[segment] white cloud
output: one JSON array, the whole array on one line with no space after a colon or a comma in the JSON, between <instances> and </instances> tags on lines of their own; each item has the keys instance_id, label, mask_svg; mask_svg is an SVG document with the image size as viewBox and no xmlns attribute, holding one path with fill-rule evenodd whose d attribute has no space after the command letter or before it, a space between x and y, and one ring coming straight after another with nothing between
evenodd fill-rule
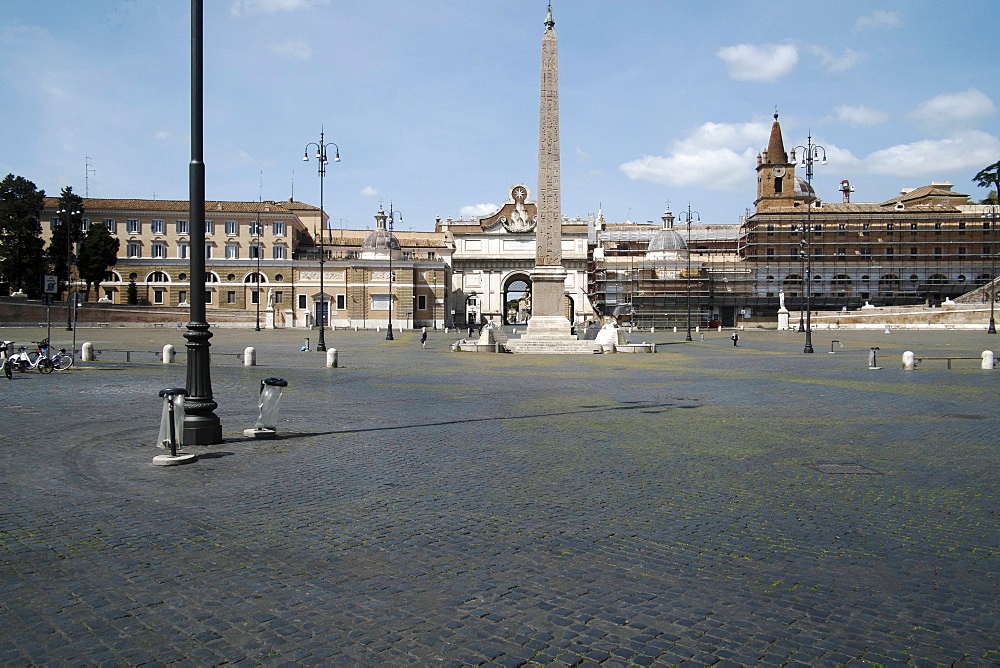
<instances>
[{"instance_id":1,"label":"white cloud","mask_svg":"<svg viewBox=\"0 0 1000 668\"><path fill-rule=\"evenodd\" d=\"M963 170L978 170L983 165L992 163L1000 151L1000 139L980 131L965 131L946 139L921 141L899 145L873 152L864 159L865 166L873 173L903 177L932 176L950 171Z\"/></svg>"},{"instance_id":2,"label":"white cloud","mask_svg":"<svg viewBox=\"0 0 1000 668\"><path fill-rule=\"evenodd\" d=\"M870 108L864 105L852 106L843 105L835 108L834 113L838 121L856 127L869 127L883 123L887 121L889 117L887 113L883 111Z\"/></svg>"},{"instance_id":3,"label":"white cloud","mask_svg":"<svg viewBox=\"0 0 1000 668\"><path fill-rule=\"evenodd\" d=\"M317 5L328 4L330 0L233 0L231 5L230 12L235 15L246 14L252 14L275 13L281 11L293 11L301 9L306 9Z\"/></svg>"},{"instance_id":4,"label":"white cloud","mask_svg":"<svg viewBox=\"0 0 1000 668\"><path fill-rule=\"evenodd\" d=\"M798 61L798 49L792 44L766 44L760 45L741 44L733 46L722 47L715 54L727 64L730 78L738 80L759 81L773 83L793 70Z\"/></svg>"},{"instance_id":5,"label":"white cloud","mask_svg":"<svg viewBox=\"0 0 1000 668\"><path fill-rule=\"evenodd\" d=\"M499 208L496 204L486 203L477 204L461 207L459 213L461 217L465 217L472 218L484 216L494 212Z\"/></svg>"},{"instance_id":6,"label":"white cloud","mask_svg":"<svg viewBox=\"0 0 1000 668\"><path fill-rule=\"evenodd\" d=\"M936 127L953 127L957 124L963 127L968 127L981 120L997 113L997 108L990 98L975 88L971 88L966 91L939 95L924 102L911 112L911 116L924 124Z\"/></svg>"},{"instance_id":7,"label":"white cloud","mask_svg":"<svg viewBox=\"0 0 1000 668\"><path fill-rule=\"evenodd\" d=\"M378 191L373 187L369 186L364 186L366 187L362 188L359 194L365 197L374 197L378 195Z\"/></svg>"},{"instance_id":8,"label":"white cloud","mask_svg":"<svg viewBox=\"0 0 1000 668\"><path fill-rule=\"evenodd\" d=\"M859 17L856 21L854 28L855 32L872 29L895 28L901 26L902 22L900 13L882 10L877 10L871 14Z\"/></svg>"},{"instance_id":9,"label":"white cloud","mask_svg":"<svg viewBox=\"0 0 1000 668\"><path fill-rule=\"evenodd\" d=\"M813 53L820 57L822 65L827 71L832 73L845 71L856 66L868 58L868 54L848 48L845 48L841 54L835 54L824 47L818 46L811 46L810 49Z\"/></svg>"},{"instance_id":10,"label":"white cloud","mask_svg":"<svg viewBox=\"0 0 1000 668\"><path fill-rule=\"evenodd\" d=\"M304 40L292 40L287 42L277 43L277 42L268 44L267 49L272 53L280 56L306 60L310 58L312 54L312 49Z\"/></svg>"},{"instance_id":11,"label":"white cloud","mask_svg":"<svg viewBox=\"0 0 1000 668\"><path fill-rule=\"evenodd\" d=\"M714 190L732 190L742 187L747 180L752 177L755 157L769 136L770 125L765 123L726 124L722 123L706 123L692 131L687 137L675 142L671 152L666 156L645 156L621 165L620 170L630 179L647 181L672 186L695 185Z\"/></svg>"}]
</instances>

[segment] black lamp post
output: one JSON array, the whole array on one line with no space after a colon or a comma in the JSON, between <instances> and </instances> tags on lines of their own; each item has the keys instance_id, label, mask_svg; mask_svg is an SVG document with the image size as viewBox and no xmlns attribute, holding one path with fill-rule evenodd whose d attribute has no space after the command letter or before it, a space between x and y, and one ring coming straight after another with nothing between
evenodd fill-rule
<instances>
[{"instance_id":1,"label":"black lamp post","mask_svg":"<svg viewBox=\"0 0 1000 668\"><path fill-rule=\"evenodd\" d=\"M386 247L389 257L389 289L388 320L386 340L394 340L392 320L392 313L394 304L392 286L394 278L392 263L393 255L393 250L399 249L399 244L392 233L396 216L402 223L402 216L400 212L395 211L390 202L390 213L386 216L385 212L379 212L386 222Z\"/></svg>"},{"instance_id":2,"label":"black lamp post","mask_svg":"<svg viewBox=\"0 0 1000 668\"><path fill-rule=\"evenodd\" d=\"M256 226L256 274L255 278L256 286L256 316L255 331L260 331L260 312L261 290L261 283L260 264L262 252L261 241L262 231L260 217L260 213L261 201L258 208Z\"/></svg>"},{"instance_id":3,"label":"black lamp post","mask_svg":"<svg viewBox=\"0 0 1000 668\"><path fill-rule=\"evenodd\" d=\"M187 373L187 395L185 399L184 444L203 445L222 443L222 432L220 420L213 412L217 405L212 394L210 367L210 327L206 320L205 278L205 179L203 121L203 0L191 0L191 161L189 167L189 208L191 253L190 258L190 317L184 337L188 340Z\"/></svg>"},{"instance_id":4,"label":"black lamp post","mask_svg":"<svg viewBox=\"0 0 1000 668\"><path fill-rule=\"evenodd\" d=\"M686 285L686 341L692 341L691 328L691 228L693 216L696 216L700 224L700 213L696 211L692 211L689 203L685 218L687 225L687 262ZM685 212L681 211L681 215L684 216Z\"/></svg>"},{"instance_id":5,"label":"black lamp post","mask_svg":"<svg viewBox=\"0 0 1000 668\"><path fill-rule=\"evenodd\" d=\"M324 217L324 179L326 172L326 166L328 162L327 150L330 145L335 148L334 162L340 162L339 146L333 142L324 143L324 130L322 128L319 142L311 142L306 145L303 160L309 161L309 146L316 146L316 156L318 163L318 173L320 181L320 238L319 242L320 250L319 266L320 278L320 300L318 312L319 334L316 350L322 352L327 351L324 329L327 313L324 288L324 273L325 255L324 240L326 224Z\"/></svg>"},{"instance_id":6,"label":"black lamp post","mask_svg":"<svg viewBox=\"0 0 1000 668\"><path fill-rule=\"evenodd\" d=\"M984 215L989 222L991 233L991 258L990 289L990 315L987 333L993 334L997 334L994 312L996 297L996 257L997 253L996 244L996 229L1000 216L996 205L992 212ZM1000 180L997 181L998 199L1000 203Z\"/></svg>"},{"instance_id":7,"label":"black lamp post","mask_svg":"<svg viewBox=\"0 0 1000 668\"><path fill-rule=\"evenodd\" d=\"M66 257L65 282L67 295L66 299L67 303L67 322L66 331L73 331L73 305L75 300L72 299L71 275L72 255L72 236L77 224L77 218L83 213L78 210L69 211L61 208L56 211L64 228L64 232L66 237Z\"/></svg>"},{"instance_id":8,"label":"black lamp post","mask_svg":"<svg viewBox=\"0 0 1000 668\"><path fill-rule=\"evenodd\" d=\"M804 353L814 353L811 336L811 258L812 254L811 245L811 234L812 230L811 217L812 206L815 199L811 185L814 163L817 159L821 159L820 165L827 164L825 148L812 142L811 132L807 138L807 146L797 146L792 150L791 160L795 162L795 150L802 149L801 166L806 169L807 183L809 187L807 206L807 220L805 238L806 265L805 272L805 301L806 313Z\"/></svg>"}]
</instances>

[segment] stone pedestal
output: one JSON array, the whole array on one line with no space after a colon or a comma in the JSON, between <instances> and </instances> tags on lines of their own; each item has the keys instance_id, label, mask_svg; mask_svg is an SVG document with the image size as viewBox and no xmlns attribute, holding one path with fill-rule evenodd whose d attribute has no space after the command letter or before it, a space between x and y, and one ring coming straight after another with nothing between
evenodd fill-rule
<instances>
[{"instance_id":1,"label":"stone pedestal","mask_svg":"<svg viewBox=\"0 0 1000 668\"><path fill-rule=\"evenodd\" d=\"M778 321L777 330L789 330L789 312L787 308L782 307L778 312Z\"/></svg>"},{"instance_id":2,"label":"stone pedestal","mask_svg":"<svg viewBox=\"0 0 1000 668\"><path fill-rule=\"evenodd\" d=\"M267 307L265 314L265 329L275 329L275 311L273 307Z\"/></svg>"},{"instance_id":3,"label":"stone pedestal","mask_svg":"<svg viewBox=\"0 0 1000 668\"><path fill-rule=\"evenodd\" d=\"M571 333L571 323L563 314L565 307L565 280L568 272L561 266L537 266L531 271L532 289L532 315L528 322L527 331L522 338L531 339L577 339Z\"/></svg>"}]
</instances>

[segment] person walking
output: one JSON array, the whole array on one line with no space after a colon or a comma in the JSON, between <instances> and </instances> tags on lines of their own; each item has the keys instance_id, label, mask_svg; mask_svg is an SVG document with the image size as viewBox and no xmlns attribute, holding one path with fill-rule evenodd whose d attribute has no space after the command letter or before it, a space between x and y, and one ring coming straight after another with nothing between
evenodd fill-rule
<instances>
[{"instance_id":1,"label":"person walking","mask_svg":"<svg viewBox=\"0 0 1000 668\"><path fill-rule=\"evenodd\" d=\"M737 347L738 341L740 337L739 336L737 332L734 332L731 337L734 347Z\"/></svg>"},{"instance_id":2,"label":"person walking","mask_svg":"<svg viewBox=\"0 0 1000 668\"><path fill-rule=\"evenodd\" d=\"M421 336L420 340L422 347L422 348L426 348L427 334L426 329L424 329Z\"/></svg>"}]
</instances>

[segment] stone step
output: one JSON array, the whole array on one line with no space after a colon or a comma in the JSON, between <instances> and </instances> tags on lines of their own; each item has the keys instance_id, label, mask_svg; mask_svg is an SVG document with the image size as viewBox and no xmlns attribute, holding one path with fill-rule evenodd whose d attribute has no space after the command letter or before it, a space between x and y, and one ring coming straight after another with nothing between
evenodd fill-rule
<instances>
[{"instance_id":1,"label":"stone step","mask_svg":"<svg viewBox=\"0 0 1000 668\"><path fill-rule=\"evenodd\" d=\"M593 354L602 350L601 346L593 341L549 341L541 340L511 339L504 346L511 352L517 354Z\"/></svg>"}]
</instances>

